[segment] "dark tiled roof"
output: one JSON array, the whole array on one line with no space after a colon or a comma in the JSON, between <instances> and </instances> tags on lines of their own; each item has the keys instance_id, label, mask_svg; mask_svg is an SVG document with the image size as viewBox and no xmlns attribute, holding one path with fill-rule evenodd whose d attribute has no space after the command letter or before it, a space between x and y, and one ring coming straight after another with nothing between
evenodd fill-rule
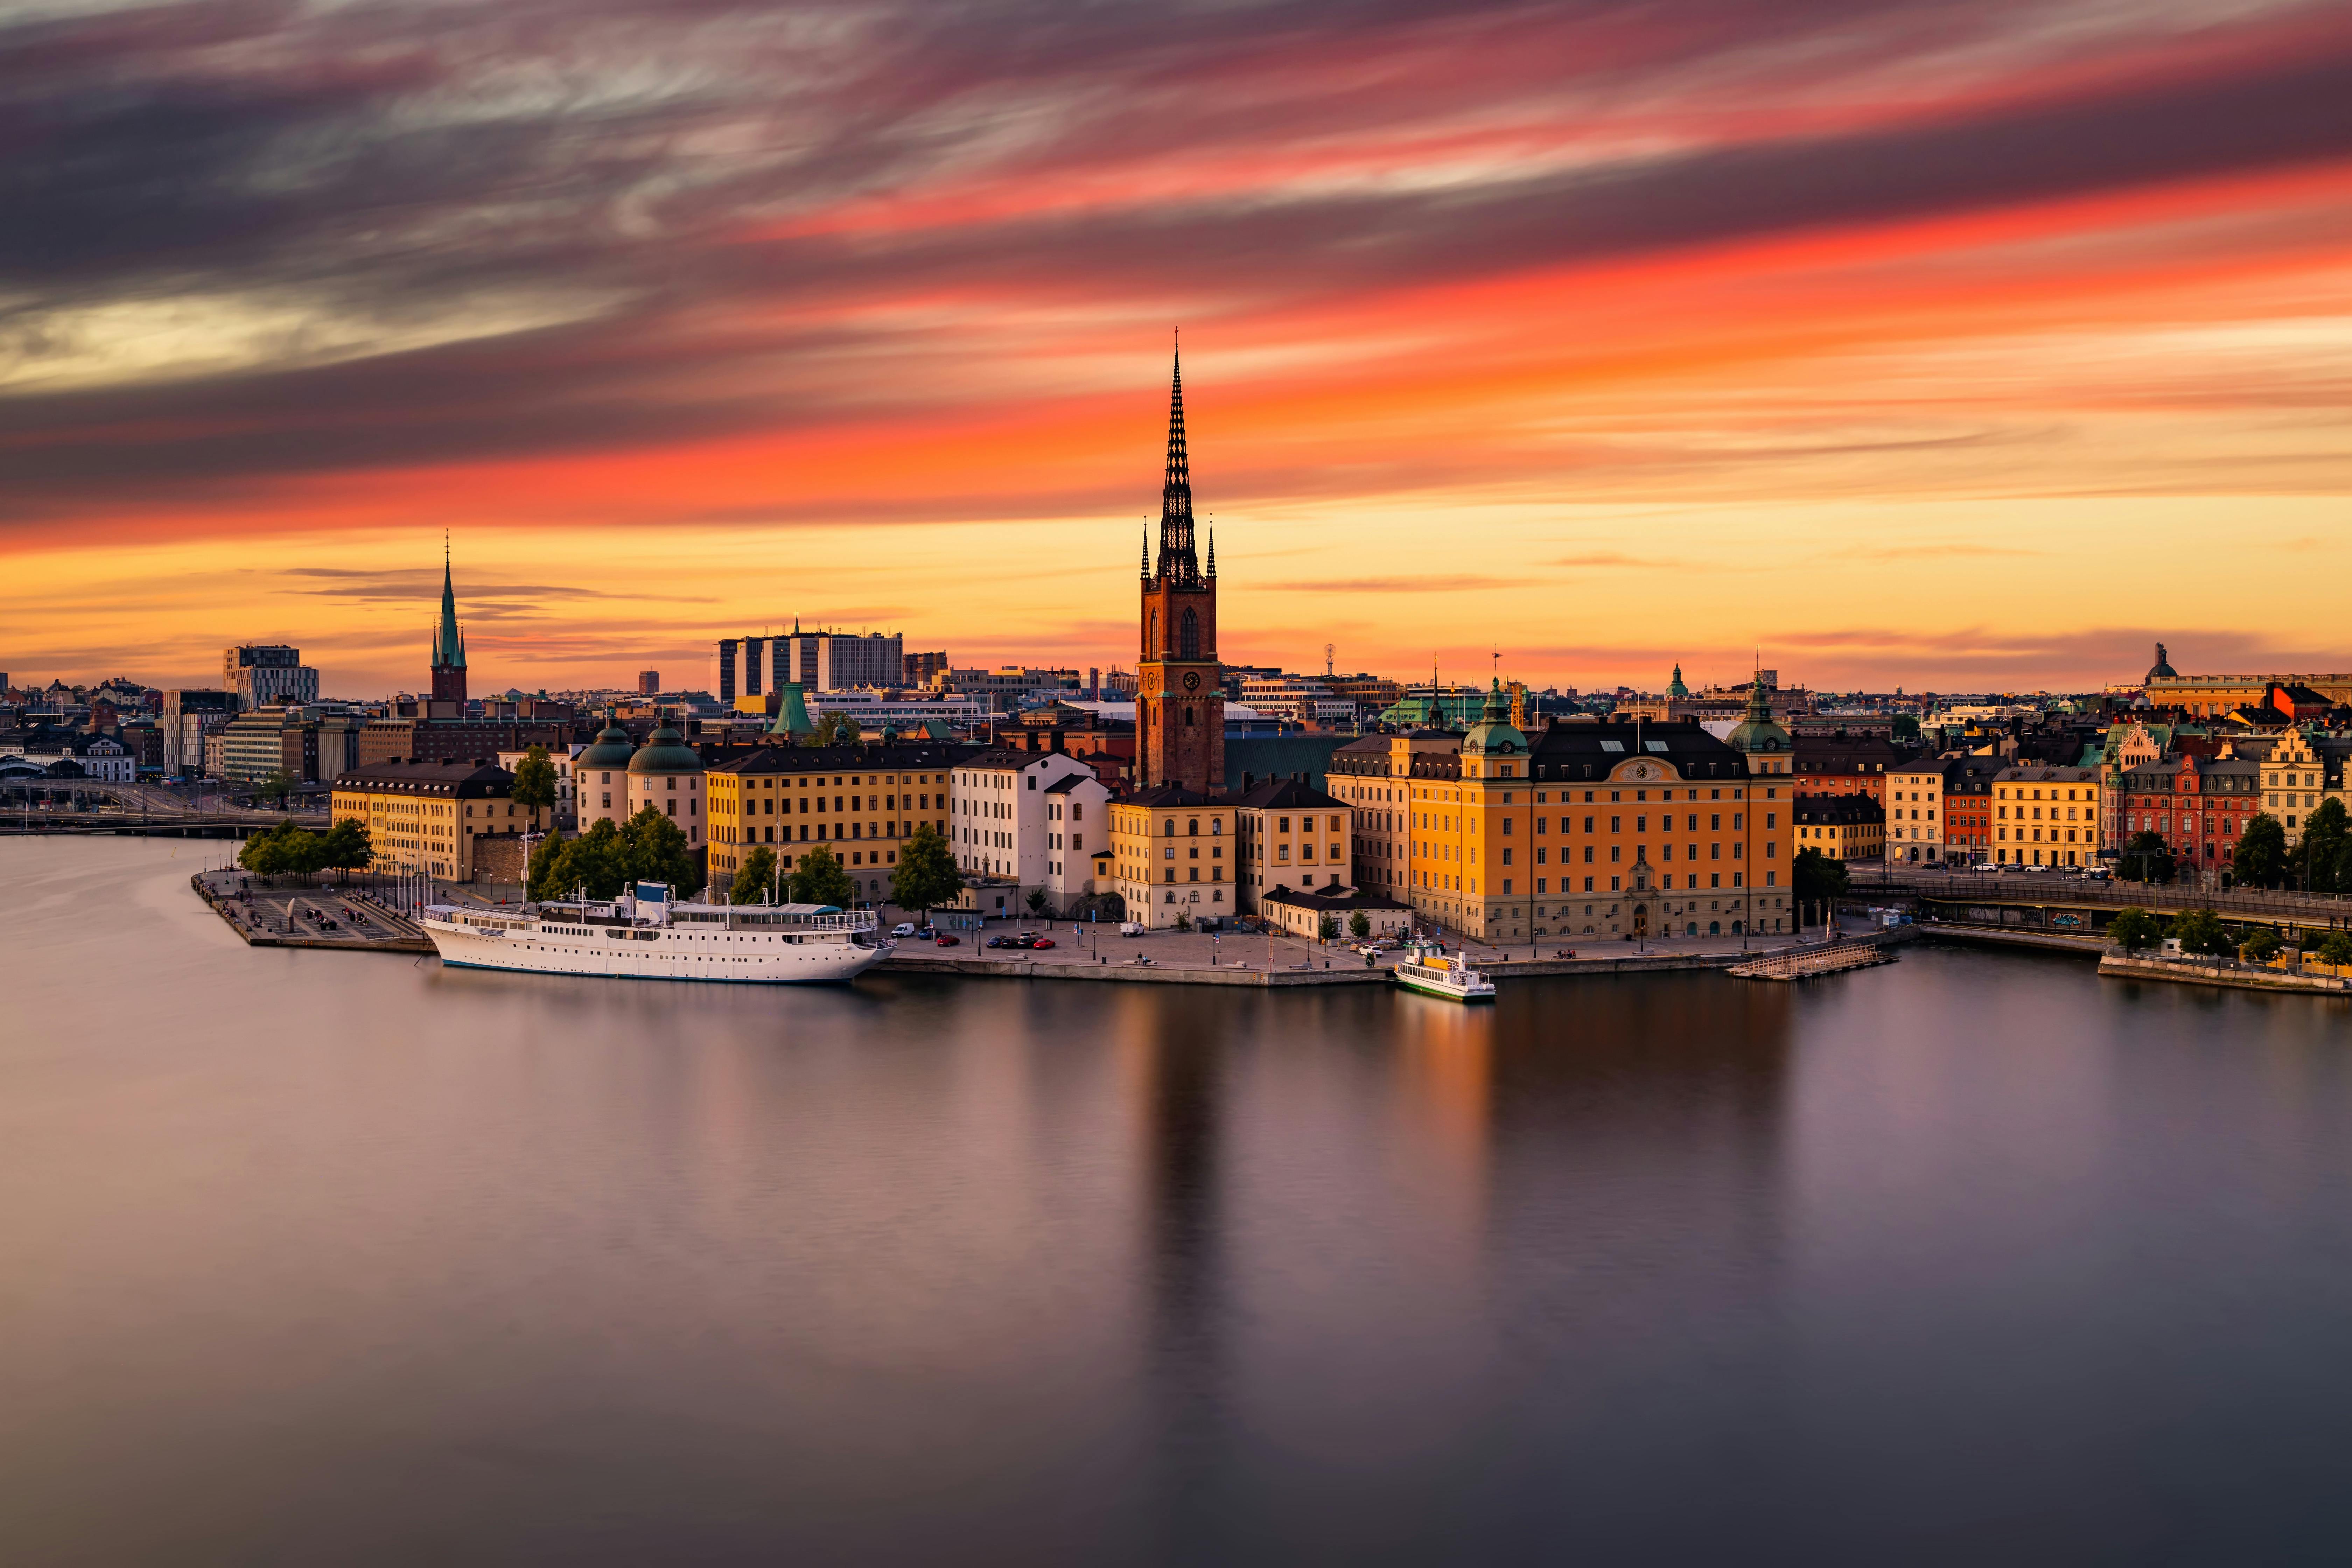
<instances>
[{"instance_id":1,"label":"dark tiled roof","mask_svg":"<svg viewBox=\"0 0 2352 1568\"><path fill-rule=\"evenodd\" d=\"M1286 887L1278 887L1261 896L1261 902L1330 910L1349 910L1359 909L1399 910L1408 908L1404 904L1375 891L1349 887L1295 890Z\"/></svg>"},{"instance_id":2,"label":"dark tiled roof","mask_svg":"<svg viewBox=\"0 0 2352 1568\"><path fill-rule=\"evenodd\" d=\"M814 747L770 746L713 764L710 772L734 773L802 773L849 769L898 770L925 767L950 768L962 765L973 749L966 745L934 742Z\"/></svg>"},{"instance_id":3,"label":"dark tiled roof","mask_svg":"<svg viewBox=\"0 0 2352 1568\"><path fill-rule=\"evenodd\" d=\"M506 795L514 779L511 773L497 765L461 761L391 761L364 765L341 773L332 781L336 789L466 797Z\"/></svg>"},{"instance_id":4,"label":"dark tiled roof","mask_svg":"<svg viewBox=\"0 0 2352 1568\"><path fill-rule=\"evenodd\" d=\"M1327 794L1296 781L1272 780L1229 797L1229 804L1238 807L1255 809L1292 809L1346 810L1346 804Z\"/></svg>"}]
</instances>

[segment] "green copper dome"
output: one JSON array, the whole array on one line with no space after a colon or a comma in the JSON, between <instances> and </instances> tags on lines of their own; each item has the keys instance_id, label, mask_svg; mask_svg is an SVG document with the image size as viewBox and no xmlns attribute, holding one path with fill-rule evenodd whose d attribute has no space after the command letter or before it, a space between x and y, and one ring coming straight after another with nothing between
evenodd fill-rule
<instances>
[{"instance_id":1,"label":"green copper dome","mask_svg":"<svg viewBox=\"0 0 2352 1568\"><path fill-rule=\"evenodd\" d=\"M608 722L591 745L581 752L573 764L576 769L617 769L628 766L634 752L634 745L625 731L608 714Z\"/></svg>"},{"instance_id":2,"label":"green copper dome","mask_svg":"<svg viewBox=\"0 0 2352 1568\"><path fill-rule=\"evenodd\" d=\"M676 729L666 723L651 733L645 746L637 750L628 762L627 770L632 775L663 775L703 773L704 765L699 754L682 742L682 738Z\"/></svg>"},{"instance_id":3,"label":"green copper dome","mask_svg":"<svg viewBox=\"0 0 2352 1568\"><path fill-rule=\"evenodd\" d=\"M1484 703L1481 720L1467 731L1462 745L1463 753L1525 753L1528 748L1526 736L1508 722L1509 699L1502 690L1496 678Z\"/></svg>"},{"instance_id":4,"label":"green copper dome","mask_svg":"<svg viewBox=\"0 0 2352 1568\"><path fill-rule=\"evenodd\" d=\"M777 688L778 706L775 717L768 730L772 736L795 737L812 733L815 726L805 705L803 687L797 682L786 682Z\"/></svg>"}]
</instances>

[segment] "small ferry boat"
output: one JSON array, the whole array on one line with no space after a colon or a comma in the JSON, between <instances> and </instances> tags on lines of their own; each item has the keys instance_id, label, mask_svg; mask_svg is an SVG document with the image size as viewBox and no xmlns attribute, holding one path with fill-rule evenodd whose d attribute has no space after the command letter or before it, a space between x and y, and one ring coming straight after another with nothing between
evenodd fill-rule
<instances>
[{"instance_id":1,"label":"small ferry boat","mask_svg":"<svg viewBox=\"0 0 2352 1568\"><path fill-rule=\"evenodd\" d=\"M1462 957L1443 955L1433 945L1416 942L1405 950L1391 973L1399 983L1417 992L1466 1003L1495 1001L1496 986Z\"/></svg>"},{"instance_id":2,"label":"small ferry boat","mask_svg":"<svg viewBox=\"0 0 2352 1568\"><path fill-rule=\"evenodd\" d=\"M678 901L667 885L642 883L613 901L545 901L512 911L454 905L429 905L419 922L446 965L593 976L761 984L801 984L847 981L887 954L895 944L877 936L878 919L872 911L846 911L832 905L726 905Z\"/></svg>"}]
</instances>

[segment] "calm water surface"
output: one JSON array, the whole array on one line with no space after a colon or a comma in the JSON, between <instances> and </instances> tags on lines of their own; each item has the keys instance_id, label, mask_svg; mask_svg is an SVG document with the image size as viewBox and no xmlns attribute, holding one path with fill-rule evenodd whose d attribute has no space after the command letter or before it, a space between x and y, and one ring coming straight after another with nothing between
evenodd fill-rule
<instances>
[{"instance_id":1,"label":"calm water surface","mask_svg":"<svg viewBox=\"0 0 2352 1568\"><path fill-rule=\"evenodd\" d=\"M874 980L809 993L443 973L428 960L246 950L185 887L206 846L49 839L0 844L8 961L0 1013L0 1557L13 1563L806 1562L2268 1561L2343 1555L2352 1510L2340 1472L2352 1426L2352 1019L2341 1005L2105 984L2080 962L1916 950L1898 965L1796 990L1704 976L1514 984L1490 1012L1373 991L1284 996L1041 983Z\"/></svg>"}]
</instances>

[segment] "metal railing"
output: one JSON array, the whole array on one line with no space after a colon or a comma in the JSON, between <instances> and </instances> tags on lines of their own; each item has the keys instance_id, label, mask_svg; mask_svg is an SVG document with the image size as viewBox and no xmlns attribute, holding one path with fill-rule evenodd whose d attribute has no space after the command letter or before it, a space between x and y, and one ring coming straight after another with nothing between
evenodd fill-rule
<instances>
[{"instance_id":1,"label":"metal railing","mask_svg":"<svg viewBox=\"0 0 2352 1568\"><path fill-rule=\"evenodd\" d=\"M2352 925L2352 899L2278 889L2224 889L2098 879L2052 874L1978 873L1937 876L1906 870L1901 874L1852 879L1843 901L1863 902L1874 895L1926 898L1947 902L2002 901L2178 910L2201 909Z\"/></svg>"}]
</instances>

